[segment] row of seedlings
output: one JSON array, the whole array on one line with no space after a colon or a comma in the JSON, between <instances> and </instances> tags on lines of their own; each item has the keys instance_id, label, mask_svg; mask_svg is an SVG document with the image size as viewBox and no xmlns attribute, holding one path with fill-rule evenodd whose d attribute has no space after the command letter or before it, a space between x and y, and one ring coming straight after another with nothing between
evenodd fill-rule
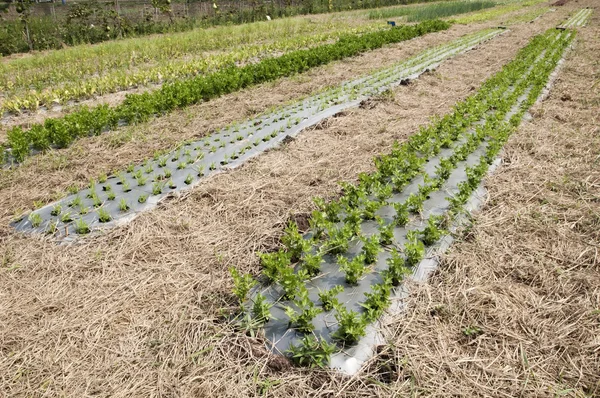
<instances>
[{"instance_id":1,"label":"row of seedlings","mask_svg":"<svg viewBox=\"0 0 600 398\"><path fill-rule=\"evenodd\" d=\"M261 326L276 351L288 353L299 365L324 366L334 357L340 368L357 353L352 347L366 335L368 325L378 319L390 304L390 297L406 276L411 275L424 257L427 249L439 241L478 185L510 134L518 125L524 113L538 97L572 37L572 32L558 33L553 30L535 38L500 72L486 81L477 93L455 106L454 111L428 127L423 128L403 145L397 145L391 154L375 159L376 170L372 175L360 174L358 185L342 184L344 193L339 200L326 203L322 200L316 200L318 208L309 220L310 232L302 236L295 224L289 224L282 238L283 248L275 252L259 254L266 283L258 285L250 275L243 275L232 269L236 294L242 308L242 327L252 330Z\"/></svg>"},{"instance_id":2,"label":"row of seedlings","mask_svg":"<svg viewBox=\"0 0 600 398\"><path fill-rule=\"evenodd\" d=\"M277 145L287 137L292 136L323 119L351 106L356 106L361 100L390 88L435 66L445 59L464 51L499 34L500 30L484 30L427 51L410 59L367 76L324 91L241 123L236 123L199 141L184 143L173 151L165 153L157 152L152 159L148 159L140 165L131 165L125 170L111 176L102 175L96 180L91 180L87 189L73 192L66 198L37 210L13 223L19 231L41 232L62 237L88 233L94 227L106 228L129 220L136 214L155 206L158 201L169 194L192 187L204 176L241 164L249 158Z\"/></svg>"},{"instance_id":3,"label":"row of seedlings","mask_svg":"<svg viewBox=\"0 0 600 398\"><path fill-rule=\"evenodd\" d=\"M580 10L571 17L563 24L558 27L561 28L572 28L584 26L594 10L587 8L585 8Z\"/></svg>"}]
</instances>

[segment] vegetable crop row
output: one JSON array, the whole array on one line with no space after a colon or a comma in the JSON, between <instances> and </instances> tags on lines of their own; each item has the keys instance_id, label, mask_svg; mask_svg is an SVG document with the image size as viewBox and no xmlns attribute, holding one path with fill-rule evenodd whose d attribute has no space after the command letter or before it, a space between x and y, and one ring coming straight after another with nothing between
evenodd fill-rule
<instances>
[{"instance_id":1,"label":"vegetable crop row","mask_svg":"<svg viewBox=\"0 0 600 398\"><path fill-rule=\"evenodd\" d=\"M402 83L403 79L413 78L447 59L503 32L503 30L482 30L425 51L409 59L371 74L298 100L241 123L235 123L196 142L186 141L172 151L157 152L152 159L147 159L139 166L132 165L112 176L104 175L90 182L89 188L77 192L59 201L34 211L27 219L22 218L14 224L15 228L23 231L48 233L57 237L66 237L77 219L81 223L86 222L90 228L81 230L88 233L100 223L103 229L112 224L106 224L112 220L116 221L122 218L132 219L132 214L149 208L171 192L192 187L201 178L224 168L239 165L250 157L271 148L289 136L295 134L329 116L344 109L355 106L362 100ZM139 198L147 199L149 194L152 199L150 204Z\"/></svg>"},{"instance_id":2,"label":"vegetable crop row","mask_svg":"<svg viewBox=\"0 0 600 398\"><path fill-rule=\"evenodd\" d=\"M97 135L122 123L129 124L146 121L153 116L165 114L173 110L204 101L254 85L303 72L315 67L348 57L389 44L406 40L431 32L447 29L451 25L442 21L428 21L414 26L406 26L360 35L348 35L341 38L336 43L323 45L310 49L294 51L276 58L265 59L258 63L240 67L230 67L218 72L164 85L161 89L148 93L128 95L123 103L115 107L103 105L92 108L82 106L78 111L61 118L49 118L42 124L33 125L29 130L23 131L21 127L16 127L8 131L8 143L10 150L4 153L19 163L28 156L32 148L41 151L54 147L63 148L69 146L76 138L92 135Z\"/></svg>"},{"instance_id":3,"label":"vegetable crop row","mask_svg":"<svg viewBox=\"0 0 600 398\"><path fill-rule=\"evenodd\" d=\"M422 21L431 19L442 18L459 14L467 13L497 6L496 2L487 0L481 1L470 1L460 0L458 1L453 1L408 7L388 8L381 10L373 10L368 15L369 19L378 19L398 17L405 17L407 22Z\"/></svg>"},{"instance_id":4,"label":"vegetable crop row","mask_svg":"<svg viewBox=\"0 0 600 398\"><path fill-rule=\"evenodd\" d=\"M19 86L12 85L11 90L5 90L5 97L0 104L0 115L5 112L18 113L25 109L32 110L42 107L65 103L70 100L78 100L137 87L172 81L218 70L228 66L245 63L279 53L317 46L346 34L360 34L382 28L372 25L356 28L343 25L329 32L305 35L281 36L272 42L264 44L250 44L233 48L214 54L203 55L196 57L185 55L175 59L168 58L161 61L137 66L133 68L115 68L99 75L82 75L81 65L74 63L66 65L58 70L55 66L47 69L45 73L30 73L26 75L27 80L19 82Z\"/></svg>"},{"instance_id":5,"label":"vegetable crop row","mask_svg":"<svg viewBox=\"0 0 600 398\"><path fill-rule=\"evenodd\" d=\"M477 93L456 105L454 111L430 126L424 127L404 144L396 146L392 153L375 159L376 170L372 175L360 174L358 185L342 184L344 193L340 199L326 204L323 200L316 199L318 208L309 220L311 233L302 236L295 225L290 223L282 238L283 248L275 252L260 254L264 278L274 284L255 293L250 303L245 302L255 283L251 276L232 270L236 295L244 311L241 326L247 329L263 326L272 342L291 342L289 354L299 364L324 367L337 348L328 342L333 340L348 347L365 335L367 325L377 319L389 304L392 289L411 273L424 256L426 248L439 240L475 189L506 140L519 124L525 112L537 99L573 36L571 32L558 33L552 30L535 38L500 72L485 82ZM366 279L371 288L360 304L361 310L350 310L340 297L345 289L341 286L315 294L315 286L335 272L321 273L321 267L334 258L345 278L347 286L359 284L362 278L369 275L372 267L381 267L379 253L385 249L387 269L381 271L378 278ZM314 320L327 313L334 316L338 328L329 336L316 336ZM443 213L433 214L428 197L442 194L450 190ZM449 178L470 157L473 162L466 170L466 176L454 188L448 185ZM279 321L288 323L298 334L283 338ZM484 154L477 160L472 158L478 149ZM416 184L418 188L406 196L406 190ZM372 234L365 233L367 223L371 225ZM430 159L439 158L434 170ZM400 230L407 236L397 237ZM321 305L315 304L317 295ZM418 230L419 219L423 228ZM400 251L400 241L405 242ZM285 309L283 319L281 307Z\"/></svg>"}]
</instances>

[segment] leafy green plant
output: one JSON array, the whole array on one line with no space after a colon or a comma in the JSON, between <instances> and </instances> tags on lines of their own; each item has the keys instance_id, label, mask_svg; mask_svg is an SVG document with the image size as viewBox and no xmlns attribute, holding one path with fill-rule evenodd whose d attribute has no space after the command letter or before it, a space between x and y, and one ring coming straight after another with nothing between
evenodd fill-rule
<instances>
[{"instance_id":1,"label":"leafy green plant","mask_svg":"<svg viewBox=\"0 0 600 398\"><path fill-rule=\"evenodd\" d=\"M103 208L99 208L97 211L97 212L99 219L100 222L103 223L109 222L112 218L110 214L107 210Z\"/></svg>"},{"instance_id":2,"label":"leafy green plant","mask_svg":"<svg viewBox=\"0 0 600 398\"><path fill-rule=\"evenodd\" d=\"M364 317L371 322L380 317L385 309L390 305L390 300L391 284L384 282L383 283L377 284L372 287L372 292L365 293L365 301L361 304L365 309Z\"/></svg>"},{"instance_id":3,"label":"leafy green plant","mask_svg":"<svg viewBox=\"0 0 600 398\"><path fill-rule=\"evenodd\" d=\"M66 224L67 223L72 221L72 218L70 212L66 212L61 214L60 219L61 222Z\"/></svg>"},{"instance_id":4,"label":"leafy green plant","mask_svg":"<svg viewBox=\"0 0 600 398\"><path fill-rule=\"evenodd\" d=\"M304 253L303 257L302 255L300 266L306 271L309 276L313 277L319 274L323 260L323 257L321 253L314 253L316 254L308 253Z\"/></svg>"},{"instance_id":5,"label":"leafy green plant","mask_svg":"<svg viewBox=\"0 0 600 398\"><path fill-rule=\"evenodd\" d=\"M87 234L91 231L90 230L88 223L83 220L83 218L81 218L75 222L75 232L80 235Z\"/></svg>"},{"instance_id":6,"label":"leafy green plant","mask_svg":"<svg viewBox=\"0 0 600 398\"><path fill-rule=\"evenodd\" d=\"M440 226L443 221L443 216L431 216L428 220L425 228L421 232L421 236L423 243L427 246L431 245L438 241L445 232Z\"/></svg>"},{"instance_id":7,"label":"leafy green plant","mask_svg":"<svg viewBox=\"0 0 600 398\"><path fill-rule=\"evenodd\" d=\"M263 274L272 282L277 281L283 269L290 267L291 261L290 254L281 249L277 251L270 253L259 253L262 269L263 267Z\"/></svg>"},{"instance_id":8,"label":"leafy green plant","mask_svg":"<svg viewBox=\"0 0 600 398\"><path fill-rule=\"evenodd\" d=\"M380 238L378 234L374 234L369 237L365 237L361 238L363 245L361 253L365 256L364 257L365 264L371 264L376 262L378 254L381 250L380 242Z\"/></svg>"},{"instance_id":9,"label":"leafy green plant","mask_svg":"<svg viewBox=\"0 0 600 398\"><path fill-rule=\"evenodd\" d=\"M361 337L365 336L366 332L367 320L354 311L349 311L343 306L340 305L336 307L335 317L339 326L332 336L335 339L349 345L355 344Z\"/></svg>"},{"instance_id":10,"label":"leafy green plant","mask_svg":"<svg viewBox=\"0 0 600 398\"><path fill-rule=\"evenodd\" d=\"M278 282L284 291L284 299L289 300L294 300L296 296L304 287L304 281L308 279L308 275L305 270L300 270L295 274L293 269L289 267L280 269L278 278Z\"/></svg>"},{"instance_id":11,"label":"leafy green plant","mask_svg":"<svg viewBox=\"0 0 600 398\"><path fill-rule=\"evenodd\" d=\"M345 272L345 280L348 284L352 285L356 285L358 281L365 273L367 269L365 265L365 254L360 255L356 256L351 260L349 260L345 257L341 255L337 255L337 261L340 266L340 271Z\"/></svg>"},{"instance_id":12,"label":"leafy green plant","mask_svg":"<svg viewBox=\"0 0 600 398\"><path fill-rule=\"evenodd\" d=\"M147 194L143 194L138 197L138 202L141 203L145 203L147 200L148 196Z\"/></svg>"},{"instance_id":13,"label":"leafy green plant","mask_svg":"<svg viewBox=\"0 0 600 398\"><path fill-rule=\"evenodd\" d=\"M119 203L119 208L121 212L126 212L130 207L127 202L124 198L121 198L120 202Z\"/></svg>"},{"instance_id":14,"label":"leafy green plant","mask_svg":"<svg viewBox=\"0 0 600 398\"><path fill-rule=\"evenodd\" d=\"M354 230L352 226L346 224L342 228L333 227L329 228L328 233L329 236L326 245L327 250L334 254L340 254L345 253L348 249L351 240L354 235Z\"/></svg>"},{"instance_id":15,"label":"leafy green plant","mask_svg":"<svg viewBox=\"0 0 600 398\"><path fill-rule=\"evenodd\" d=\"M40 214L38 213L31 213L29 216L29 220L30 222L32 227L35 228L39 227L42 221L42 218Z\"/></svg>"},{"instance_id":16,"label":"leafy green plant","mask_svg":"<svg viewBox=\"0 0 600 398\"><path fill-rule=\"evenodd\" d=\"M394 223L391 223L386 225L384 220L380 219L378 223L379 225L378 227L380 235L380 243L383 245L388 245L392 244L394 237L394 227L395 227Z\"/></svg>"},{"instance_id":17,"label":"leafy green plant","mask_svg":"<svg viewBox=\"0 0 600 398\"><path fill-rule=\"evenodd\" d=\"M252 277L250 274L241 274L235 267L231 267L229 270L234 282L233 292L238 299L240 306L242 306L245 301L248 294L251 288L256 285L256 281Z\"/></svg>"},{"instance_id":18,"label":"leafy green plant","mask_svg":"<svg viewBox=\"0 0 600 398\"><path fill-rule=\"evenodd\" d=\"M62 210L62 206L59 204L55 204L52 209L50 214L53 216L59 216Z\"/></svg>"},{"instance_id":19,"label":"leafy green plant","mask_svg":"<svg viewBox=\"0 0 600 398\"><path fill-rule=\"evenodd\" d=\"M319 299L321 300L323 309L325 311L330 311L336 306L340 304L336 296L340 293L344 291L343 285L337 285L331 288L331 289L319 292Z\"/></svg>"},{"instance_id":20,"label":"leafy green plant","mask_svg":"<svg viewBox=\"0 0 600 398\"><path fill-rule=\"evenodd\" d=\"M393 203L393 206L396 212L396 214L394 218L394 221L395 225L400 226L404 226L408 223L409 219L409 216L408 203L404 202L406 203Z\"/></svg>"},{"instance_id":21,"label":"leafy green plant","mask_svg":"<svg viewBox=\"0 0 600 398\"><path fill-rule=\"evenodd\" d=\"M307 366L311 368L315 367L324 368L329 363L331 355L335 352L335 345L327 343L325 340L316 338L313 334L308 334L303 337L299 346L290 345L288 352L291 356L292 361L299 366Z\"/></svg>"},{"instance_id":22,"label":"leafy green plant","mask_svg":"<svg viewBox=\"0 0 600 398\"><path fill-rule=\"evenodd\" d=\"M421 213L423 210L424 195L423 197L419 192L419 194L411 193L413 194L410 194L405 203L406 203L408 210L413 213Z\"/></svg>"},{"instance_id":23,"label":"leafy green plant","mask_svg":"<svg viewBox=\"0 0 600 398\"><path fill-rule=\"evenodd\" d=\"M258 322L262 324L266 323L270 320L272 316L270 311L272 307L272 304L270 304L262 293L258 293L255 297L253 302L252 311L253 318Z\"/></svg>"},{"instance_id":24,"label":"leafy green plant","mask_svg":"<svg viewBox=\"0 0 600 398\"><path fill-rule=\"evenodd\" d=\"M116 194L112 191L107 194L107 200L112 201L116 199Z\"/></svg>"},{"instance_id":25,"label":"leafy green plant","mask_svg":"<svg viewBox=\"0 0 600 398\"><path fill-rule=\"evenodd\" d=\"M184 181L184 182L186 185L190 185L193 181L193 176L190 174L189 173Z\"/></svg>"},{"instance_id":26,"label":"leafy green plant","mask_svg":"<svg viewBox=\"0 0 600 398\"><path fill-rule=\"evenodd\" d=\"M425 247L422 241L418 239L418 231L409 231L407 234L407 242L405 243L404 250L406 257L406 264L411 267L415 266L422 260L425 254Z\"/></svg>"},{"instance_id":27,"label":"leafy green plant","mask_svg":"<svg viewBox=\"0 0 600 398\"><path fill-rule=\"evenodd\" d=\"M290 306L286 307L285 311L290 320L291 325L297 330L302 333L311 333L314 329L313 319L324 310L315 306L315 304L310 300L307 289L305 288L299 290L296 298L293 302L298 310L296 310Z\"/></svg>"},{"instance_id":28,"label":"leafy green plant","mask_svg":"<svg viewBox=\"0 0 600 398\"><path fill-rule=\"evenodd\" d=\"M410 268L406 267L404 258L397 250L393 249L391 252L391 257L387 259L388 268L384 276L387 280L388 278L390 282L393 286L398 286L402 282L406 275L409 275L411 272Z\"/></svg>"},{"instance_id":29,"label":"leafy green plant","mask_svg":"<svg viewBox=\"0 0 600 398\"><path fill-rule=\"evenodd\" d=\"M76 196L70 201L69 206L70 207L78 207L82 205L82 200L80 196Z\"/></svg>"},{"instance_id":30,"label":"leafy green plant","mask_svg":"<svg viewBox=\"0 0 600 398\"><path fill-rule=\"evenodd\" d=\"M382 203L377 201L366 200L365 202L364 200L364 209L362 213L362 217L366 220L374 220L375 218L375 213L382 205Z\"/></svg>"}]
</instances>

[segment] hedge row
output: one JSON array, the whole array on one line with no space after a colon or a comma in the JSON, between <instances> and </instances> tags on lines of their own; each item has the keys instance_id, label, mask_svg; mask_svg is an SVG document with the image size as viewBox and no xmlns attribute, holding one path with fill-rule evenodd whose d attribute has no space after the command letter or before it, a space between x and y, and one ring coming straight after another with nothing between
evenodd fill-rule
<instances>
[{"instance_id":1,"label":"hedge row","mask_svg":"<svg viewBox=\"0 0 600 398\"><path fill-rule=\"evenodd\" d=\"M8 143L12 157L16 162L22 162L32 149L42 151L52 147L64 148L80 137L99 134L103 131L114 128L120 123L132 124L145 121L153 116L165 114L175 109L184 107L204 101L254 85L303 72L315 67L381 47L387 44L399 42L423 35L427 33L448 29L450 25L446 21L425 21L417 25L396 27L362 35L349 35L342 37L335 43L291 52L279 57L264 59L258 63L240 67L231 66L217 72L164 85L161 89L152 92L128 95L121 105L114 107L102 105L91 108L83 106L76 111L61 118L51 118L40 124L32 126L27 132L17 126L8 132Z\"/></svg>"}]
</instances>

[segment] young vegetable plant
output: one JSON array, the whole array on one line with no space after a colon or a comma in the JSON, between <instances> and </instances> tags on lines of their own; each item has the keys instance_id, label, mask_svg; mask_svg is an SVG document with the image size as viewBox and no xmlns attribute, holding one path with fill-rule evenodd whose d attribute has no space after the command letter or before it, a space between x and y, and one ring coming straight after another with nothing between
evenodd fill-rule
<instances>
[{"instance_id":1,"label":"young vegetable plant","mask_svg":"<svg viewBox=\"0 0 600 398\"><path fill-rule=\"evenodd\" d=\"M233 292L236 296L241 307L243 305L250 290L256 283L250 274L241 274L235 267L231 267L229 270L234 282Z\"/></svg>"},{"instance_id":2,"label":"young vegetable plant","mask_svg":"<svg viewBox=\"0 0 600 398\"><path fill-rule=\"evenodd\" d=\"M65 224L72 221L72 218L70 212L64 212L60 217L60 221Z\"/></svg>"},{"instance_id":3,"label":"young vegetable plant","mask_svg":"<svg viewBox=\"0 0 600 398\"><path fill-rule=\"evenodd\" d=\"M59 204L55 204L57 205L54 205L50 214L53 216L59 216L62 210L62 206Z\"/></svg>"},{"instance_id":4,"label":"young vegetable plant","mask_svg":"<svg viewBox=\"0 0 600 398\"><path fill-rule=\"evenodd\" d=\"M189 173L184 181L184 182L186 185L190 185L193 181L193 176L190 174Z\"/></svg>"},{"instance_id":5,"label":"young vegetable plant","mask_svg":"<svg viewBox=\"0 0 600 398\"><path fill-rule=\"evenodd\" d=\"M99 208L97 211L98 217L100 222L103 223L109 222L112 218L110 214L107 210L103 208Z\"/></svg>"},{"instance_id":6,"label":"young vegetable plant","mask_svg":"<svg viewBox=\"0 0 600 398\"><path fill-rule=\"evenodd\" d=\"M281 239L290 254L292 261L297 260L304 251L310 247L310 242L304 239L302 235L299 233L297 225L294 221L290 221L284 232L284 234Z\"/></svg>"},{"instance_id":7,"label":"young vegetable plant","mask_svg":"<svg viewBox=\"0 0 600 398\"><path fill-rule=\"evenodd\" d=\"M381 250L380 239L379 235L375 234L367 238L365 236L361 239L363 243L362 252L364 258L365 264L371 264L376 262L378 254Z\"/></svg>"},{"instance_id":8,"label":"young vegetable plant","mask_svg":"<svg viewBox=\"0 0 600 398\"><path fill-rule=\"evenodd\" d=\"M299 293L298 292L297 297L293 302L298 309L298 310L288 306L285 311L290 320L290 324L301 333L311 333L314 329L313 319L324 310L316 306L310 299L306 288L301 288Z\"/></svg>"},{"instance_id":9,"label":"young vegetable plant","mask_svg":"<svg viewBox=\"0 0 600 398\"><path fill-rule=\"evenodd\" d=\"M308 279L308 275L305 270L299 270L296 274L291 267L287 267L280 270L278 282L283 289L284 290L284 294L283 298L286 300L294 300L296 296L304 287L304 281Z\"/></svg>"},{"instance_id":10,"label":"young vegetable plant","mask_svg":"<svg viewBox=\"0 0 600 398\"><path fill-rule=\"evenodd\" d=\"M89 225L81 218L75 222L75 231L76 233L81 235L89 233L90 231Z\"/></svg>"},{"instance_id":11,"label":"young vegetable plant","mask_svg":"<svg viewBox=\"0 0 600 398\"><path fill-rule=\"evenodd\" d=\"M406 267L404 258L395 248L391 252L391 257L387 259L388 268L385 273L384 278L389 280L390 283L394 286L398 286L402 282L406 275L412 274L410 268Z\"/></svg>"},{"instance_id":12,"label":"young vegetable plant","mask_svg":"<svg viewBox=\"0 0 600 398\"><path fill-rule=\"evenodd\" d=\"M40 226L42 222L42 218L39 213L33 213L29 215L29 220L33 228L36 228Z\"/></svg>"},{"instance_id":13,"label":"young vegetable plant","mask_svg":"<svg viewBox=\"0 0 600 398\"><path fill-rule=\"evenodd\" d=\"M438 241L445 232L440 226L443 222L443 216L431 216L428 220L427 225L421 232L421 236L423 243L427 246L431 245Z\"/></svg>"},{"instance_id":14,"label":"young vegetable plant","mask_svg":"<svg viewBox=\"0 0 600 398\"><path fill-rule=\"evenodd\" d=\"M138 203L145 203L147 200L148 196L147 194L143 194L138 197Z\"/></svg>"},{"instance_id":15,"label":"young vegetable plant","mask_svg":"<svg viewBox=\"0 0 600 398\"><path fill-rule=\"evenodd\" d=\"M408 266L412 267L416 265L423 259L425 252L425 247L422 241L418 239L418 231L409 231L406 236L408 241L405 243L404 250L406 257L406 262Z\"/></svg>"},{"instance_id":16,"label":"young vegetable plant","mask_svg":"<svg viewBox=\"0 0 600 398\"><path fill-rule=\"evenodd\" d=\"M282 249L278 250L280 251L269 253L259 253L262 269L263 267L263 275L269 279L269 281L274 282L278 280L280 275L284 269L289 268L291 261L290 255Z\"/></svg>"},{"instance_id":17,"label":"young vegetable plant","mask_svg":"<svg viewBox=\"0 0 600 398\"><path fill-rule=\"evenodd\" d=\"M252 313L253 317L258 323L263 324L268 322L271 318L271 312L272 304L270 304L262 293L259 293L255 296L252 308Z\"/></svg>"},{"instance_id":18,"label":"young vegetable plant","mask_svg":"<svg viewBox=\"0 0 600 398\"><path fill-rule=\"evenodd\" d=\"M301 259L300 267L306 271L309 276L313 277L318 275L320 271L321 267L321 263L323 262L323 257L321 253L316 253L314 254L305 252Z\"/></svg>"},{"instance_id":19,"label":"young vegetable plant","mask_svg":"<svg viewBox=\"0 0 600 398\"><path fill-rule=\"evenodd\" d=\"M336 306L340 304L336 296L340 293L344 291L343 285L337 285L331 288L331 289L319 292L319 298L322 303L322 307L324 311L330 311Z\"/></svg>"},{"instance_id":20,"label":"young vegetable plant","mask_svg":"<svg viewBox=\"0 0 600 398\"><path fill-rule=\"evenodd\" d=\"M367 269L365 265L365 258L364 253L355 257L350 261L345 257L338 254L337 261L340 266L340 271L345 272L345 280L348 284L353 285L358 284L358 280L364 275Z\"/></svg>"},{"instance_id":21,"label":"young vegetable plant","mask_svg":"<svg viewBox=\"0 0 600 398\"><path fill-rule=\"evenodd\" d=\"M342 228L332 227L328 230L329 239L326 243L327 250L334 254L340 254L345 253L348 249L351 240L354 235L354 230L352 226L345 224Z\"/></svg>"},{"instance_id":22,"label":"young vegetable plant","mask_svg":"<svg viewBox=\"0 0 600 398\"><path fill-rule=\"evenodd\" d=\"M388 245L392 244L394 237L393 230L394 232L394 223L391 223L386 225L384 220L379 218L378 222L379 226L380 238L380 243L383 245Z\"/></svg>"},{"instance_id":23,"label":"young vegetable plant","mask_svg":"<svg viewBox=\"0 0 600 398\"><path fill-rule=\"evenodd\" d=\"M365 308L364 318L370 322L374 321L382 315L384 310L390 305L390 300L391 284L384 282L379 284L374 285L371 292L365 293L365 301L360 305Z\"/></svg>"},{"instance_id":24,"label":"young vegetable plant","mask_svg":"<svg viewBox=\"0 0 600 398\"><path fill-rule=\"evenodd\" d=\"M336 348L334 344L329 344L324 340L318 338L311 334L307 334L303 338L299 346L290 345L288 352L291 356L292 361L299 366L307 366L311 368L317 367L324 368L329 363L331 355L334 353Z\"/></svg>"},{"instance_id":25,"label":"young vegetable plant","mask_svg":"<svg viewBox=\"0 0 600 398\"><path fill-rule=\"evenodd\" d=\"M126 212L130 207L124 198L122 198L119 203L119 208L121 212Z\"/></svg>"},{"instance_id":26,"label":"young vegetable plant","mask_svg":"<svg viewBox=\"0 0 600 398\"><path fill-rule=\"evenodd\" d=\"M361 337L365 336L366 332L367 321L365 317L360 316L356 311L348 311L344 306L338 305L336 309L335 317L339 325L337 331L331 336L335 339L349 345L355 344Z\"/></svg>"},{"instance_id":27,"label":"young vegetable plant","mask_svg":"<svg viewBox=\"0 0 600 398\"><path fill-rule=\"evenodd\" d=\"M396 226L404 226L408 223L409 219L409 216L408 203L404 202L406 203L393 203L393 206L396 212L396 214L394 218L394 222Z\"/></svg>"}]
</instances>

